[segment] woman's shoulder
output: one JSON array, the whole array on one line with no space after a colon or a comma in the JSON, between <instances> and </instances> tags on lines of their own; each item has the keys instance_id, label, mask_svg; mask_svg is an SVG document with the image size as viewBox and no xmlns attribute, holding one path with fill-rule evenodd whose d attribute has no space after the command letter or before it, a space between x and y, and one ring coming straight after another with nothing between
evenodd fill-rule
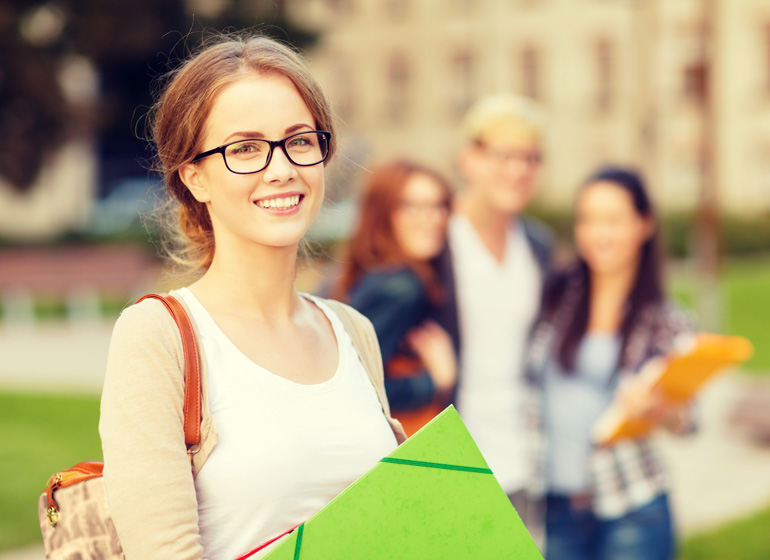
<instances>
[{"instance_id":1,"label":"woman's shoulder","mask_svg":"<svg viewBox=\"0 0 770 560\"><path fill-rule=\"evenodd\" d=\"M663 328L675 332L694 331L698 322L693 311L689 310L679 303L668 298L664 298L656 302L649 304L641 310L641 315L645 323L650 323L655 325L659 328Z\"/></svg>"},{"instance_id":2,"label":"woman's shoulder","mask_svg":"<svg viewBox=\"0 0 770 560\"><path fill-rule=\"evenodd\" d=\"M121 313L114 326L111 341L111 347L127 349L132 349L135 354L142 355L150 348L157 352L160 346L165 347L168 354L177 354L181 343L181 335L174 318L163 303L155 299L148 298L126 307Z\"/></svg>"},{"instance_id":3,"label":"woman's shoulder","mask_svg":"<svg viewBox=\"0 0 770 560\"><path fill-rule=\"evenodd\" d=\"M648 304L640 311L639 319L633 329L631 335L634 339L639 338L644 342L645 346L655 353L665 353L682 341L690 339L696 332L696 322L693 314L671 300L664 299Z\"/></svg>"},{"instance_id":4,"label":"woman's shoulder","mask_svg":"<svg viewBox=\"0 0 770 560\"><path fill-rule=\"evenodd\" d=\"M368 271L362 275L353 290L353 294L359 296L377 292L379 296L387 296L399 301L427 298L427 290L423 283L414 272L408 266L397 266Z\"/></svg>"},{"instance_id":5,"label":"woman's shoulder","mask_svg":"<svg viewBox=\"0 0 770 560\"><path fill-rule=\"evenodd\" d=\"M345 303L332 299L327 299L316 296L313 296L314 301L326 306L339 320L344 330L350 337L357 350L361 350L360 346L363 344L368 346L377 345L376 351L379 352L379 348L377 342L377 336L374 327L369 319L364 315L353 307Z\"/></svg>"},{"instance_id":6,"label":"woman's shoulder","mask_svg":"<svg viewBox=\"0 0 770 560\"><path fill-rule=\"evenodd\" d=\"M546 314L552 313L564 303L565 299L574 299L574 294L579 293L583 285L585 274L577 265L565 268L552 270L547 276L544 283L541 306L542 306L542 311Z\"/></svg>"},{"instance_id":7,"label":"woman's shoulder","mask_svg":"<svg viewBox=\"0 0 770 560\"><path fill-rule=\"evenodd\" d=\"M122 327L133 328L146 334L148 332L157 334L158 331L167 330L173 330L175 324L171 315L162 302L156 299L148 298L139 301L130 305L123 310L117 320L116 327L119 325Z\"/></svg>"},{"instance_id":8,"label":"woman's shoulder","mask_svg":"<svg viewBox=\"0 0 770 560\"><path fill-rule=\"evenodd\" d=\"M350 305L334 299L330 299L317 296L313 296L313 300L322 304L329 308L340 320L343 324L351 322L359 326L366 328L371 326L371 322L360 312Z\"/></svg>"}]
</instances>

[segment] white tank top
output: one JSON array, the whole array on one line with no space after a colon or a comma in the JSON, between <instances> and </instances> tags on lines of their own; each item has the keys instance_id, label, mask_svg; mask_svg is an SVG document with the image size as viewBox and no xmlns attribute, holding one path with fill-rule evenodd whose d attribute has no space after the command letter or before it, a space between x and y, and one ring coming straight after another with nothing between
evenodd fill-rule
<instances>
[{"instance_id":1,"label":"white tank top","mask_svg":"<svg viewBox=\"0 0 770 560\"><path fill-rule=\"evenodd\" d=\"M172 292L185 300L198 327L208 371L209 406L218 434L217 444L196 477L200 534L205 558L209 560L232 560L305 521L398 446L395 437L383 414L377 395L344 327L334 312L320 300L303 294L321 309L331 322L338 345L339 365L332 378L320 384L302 385L271 373L248 358L231 342L192 293L186 288Z\"/></svg>"}]
</instances>

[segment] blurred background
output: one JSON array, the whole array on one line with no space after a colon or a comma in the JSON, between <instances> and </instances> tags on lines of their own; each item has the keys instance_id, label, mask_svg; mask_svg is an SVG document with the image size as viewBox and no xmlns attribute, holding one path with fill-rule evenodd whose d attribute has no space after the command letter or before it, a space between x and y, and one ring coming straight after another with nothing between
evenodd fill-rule
<instances>
[{"instance_id":1,"label":"blurred background","mask_svg":"<svg viewBox=\"0 0 770 560\"><path fill-rule=\"evenodd\" d=\"M145 292L166 288L156 254L156 234L141 218L153 209L161 185L153 170L145 118L157 80L189 52L216 32L253 28L303 49L330 96L339 118L340 153L327 169L328 202L310 233L313 249L297 282L309 292L322 283L338 246L355 222L357 188L368 168L389 156L408 155L437 167L457 180L453 159L461 144L460 119L473 100L493 92L513 92L533 98L542 108L546 132L542 184L532 212L549 224L569 247L571 203L578 182L600 163L635 165L645 173L660 208L673 296L697 312L705 329L750 337L757 351L747 366L712 383L703 396L704 430L688 442L664 441L674 479L674 500L685 541L682 559L747 559L770 556L770 328L770 151L770 3L766 0L94 0L0 0L0 507L0 558L41 558L35 513L37 494L54 471L100 455L97 427L99 392L111 326L120 309Z\"/></svg>"}]
</instances>

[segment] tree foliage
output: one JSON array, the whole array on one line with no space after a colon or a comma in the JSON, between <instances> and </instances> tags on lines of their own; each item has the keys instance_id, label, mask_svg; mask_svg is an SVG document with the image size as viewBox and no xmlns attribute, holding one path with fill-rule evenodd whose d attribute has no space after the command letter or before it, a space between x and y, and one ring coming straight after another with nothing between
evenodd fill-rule
<instances>
[{"instance_id":1,"label":"tree foliage","mask_svg":"<svg viewBox=\"0 0 770 560\"><path fill-rule=\"evenodd\" d=\"M169 0L0 0L0 134L3 140L0 146L0 177L21 192L30 189L46 162L64 142L76 135L86 135L97 138L102 162L102 179L137 174L146 155L142 134L142 116L152 104L152 82L192 51L210 34L252 28L301 48L309 46L315 38L296 29L286 18L284 0L226 0L217 2ZM59 75L65 61L72 56L86 57L98 72L100 93L97 102L86 107L75 107L67 100ZM192 4L218 9L195 13Z\"/></svg>"}]
</instances>

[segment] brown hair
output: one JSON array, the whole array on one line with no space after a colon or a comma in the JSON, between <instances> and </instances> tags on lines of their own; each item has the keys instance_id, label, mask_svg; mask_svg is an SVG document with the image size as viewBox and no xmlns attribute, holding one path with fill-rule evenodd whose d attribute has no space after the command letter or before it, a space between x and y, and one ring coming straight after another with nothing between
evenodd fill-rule
<instances>
[{"instance_id":1,"label":"brown hair","mask_svg":"<svg viewBox=\"0 0 770 560\"><path fill-rule=\"evenodd\" d=\"M407 182L414 174L423 174L432 178L443 188L448 205L452 195L450 183L438 172L426 166L412 161L400 159L383 165L374 170L367 181L361 204L358 226L347 248L348 254L342 275L335 294L338 299L346 299L349 292L365 271L396 265L406 265L416 274L428 291L429 298L436 304L441 297L441 289L434 263L410 259L403 251L396 240L393 229L393 216L398 207L402 193Z\"/></svg>"},{"instance_id":2,"label":"brown hair","mask_svg":"<svg viewBox=\"0 0 770 560\"><path fill-rule=\"evenodd\" d=\"M335 151L335 141L333 119L329 102L305 63L298 53L283 44L262 36L239 36L227 35L212 46L206 47L169 74L150 115L153 141L157 151L157 170L163 176L170 199L161 211L166 232L165 251L170 260L187 272L198 273L207 269L212 261L215 247L212 226L207 207L195 199L180 178L179 169L190 162L202 148L200 144L203 128L216 98L224 88L244 76L255 73L262 75L278 74L286 77L292 81L313 117L317 128L332 132L327 163Z\"/></svg>"}]
</instances>

